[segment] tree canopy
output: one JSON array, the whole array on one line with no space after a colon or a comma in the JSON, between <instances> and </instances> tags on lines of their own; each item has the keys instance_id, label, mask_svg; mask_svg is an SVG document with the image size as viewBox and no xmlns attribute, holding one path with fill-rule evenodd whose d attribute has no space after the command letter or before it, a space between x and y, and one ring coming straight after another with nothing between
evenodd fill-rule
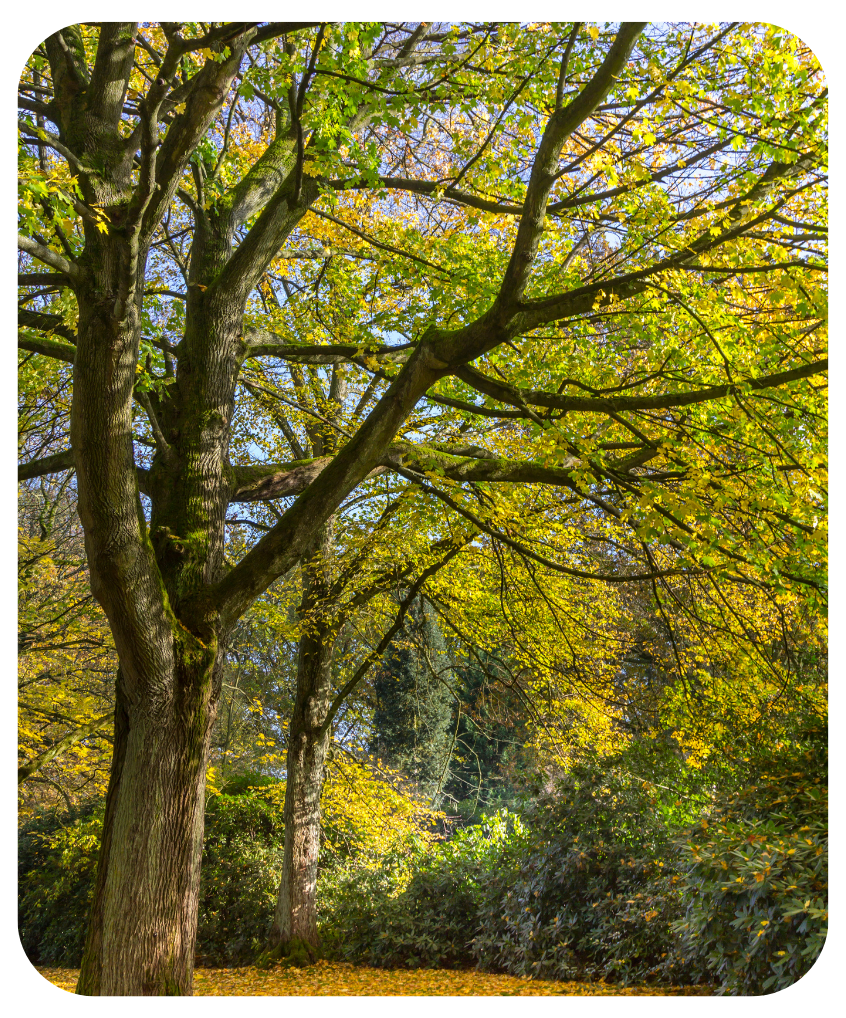
<instances>
[{"instance_id":1,"label":"tree canopy","mask_svg":"<svg viewBox=\"0 0 846 1018\"><path fill-rule=\"evenodd\" d=\"M298 577L298 676L288 736L286 834L317 823L322 769L332 731L424 589L448 636L492 654L505 646L537 747L563 764L581 741L606 742L670 702L672 729L696 751L707 696L728 704L738 726L755 724L798 678L797 654L821 641L825 589L826 95L819 63L799 39L774 26L743 23L165 23L74 25L52 35L29 58L20 82L20 350L26 379L19 479L27 483L72 469L92 593L106 615L119 662L113 761L102 851L80 993L191 992L205 773L229 649L250 608L284 577ZM310 891L290 883L297 864L316 874L317 842L306 835L288 851L275 935L283 941L311 936ZM165 886L161 899L138 905L137 888Z\"/></svg>"}]
</instances>

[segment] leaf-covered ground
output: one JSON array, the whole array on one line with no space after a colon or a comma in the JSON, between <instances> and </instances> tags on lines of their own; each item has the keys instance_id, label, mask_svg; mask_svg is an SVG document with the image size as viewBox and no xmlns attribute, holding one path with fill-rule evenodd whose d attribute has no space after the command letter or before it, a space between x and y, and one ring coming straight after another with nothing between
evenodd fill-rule
<instances>
[{"instance_id":1,"label":"leaf-covered ground","mask_svg":"<svg viewBox=\"0 0 846 1018\"><path fill-rule=\"evenodd\" d=\"M297 995L360 996L479 996L514 995L527 996L550 995L617 995L640 996L667 995L708 995L710 991L703 987L656 988L650 987L618 987L610 984L532 980L472 971L428 970L384 970L323 961L307 968L278 968L263 970L252 967L217 969L198 968L195 972L195 996L292 996ZM38 968L39 972L54 985L71 992L75 989L78 969Z\"/></svg>"}]
</instances>

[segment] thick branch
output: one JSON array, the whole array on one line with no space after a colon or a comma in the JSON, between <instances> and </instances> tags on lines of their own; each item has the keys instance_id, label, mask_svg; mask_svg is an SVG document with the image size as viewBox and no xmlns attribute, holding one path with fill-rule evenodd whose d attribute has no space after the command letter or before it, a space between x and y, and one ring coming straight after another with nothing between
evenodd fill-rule
<instances>
[{"instance_id":1,"label":"thick branch","mask_svg":"<svg viewBox=\"0 0 846 1018\"><path fill-rule=\"evenodd\" d=\"M293 344L280 342L271 331L248 326L244 331L244 336L247 343L246 357L274 356L282 359L315 364L331 364L339 361L375 357L393 360L403 359L416 344L410 343L399 344L395 346L340 344Z\"/></svg>"},{"instance_id":2,"label":"thick branch","mask_svg":"<svg viewBox=\"0 0 846 1018\"><path fill-rule=\"evenodd\" d=\"M74 455L73 450L69 449L56 454L18 465L18 478L19 482L37 477L60 472L74 467Z\"/></svg>"},{"instance_id":3,"label":"thick branch","mask_svg":"<svg viewBox=\"0 0 846 1018\"><path fill-rule=\"evenodd\" d=\"M230 503L238 503L271 500L299 495L332 461L332 457L319 457L314 459L280 464L259 464L247 466L237 466L233 468L236 484L236 488L230 499ZM384 472L385 466L380 466L371 471L367 476L372 477Z\"/></svg>"},{"instance_id":4,"label":"thick branch","mask_svg":"<svg viewBox=\"0 0 846 1018\"><path fill-rule=\"evenodd\" d=\"M18 234L18 248L33 257L59 271L72 280L77 280L80 275L78 267L53 250L29 238Z\"/></svg>"},{"instance_id":5,"label":"thick branch","mask_svg":"<svg viewBox=\"0 0 846 1018\"><path fill-rule=\"evenodd\" d=\"M63 317L58 315L21 309L18 315L18 322L20 326L35 329L60 336L75 344L76 333L66 325Z\"/></svg>"},{"instance_id":6,"label":"thick branch","mask_svg":"<svg viewBox=\"0 0 846 1018\"><path fill-rule=\"evenodd\" d=\"M829 365L826 358L782 372L754 379L739 380L732 384L717 385L691 391L650 396L587 397L562 395L534 390L519 390L515 387L493 379L468 365L456 371L456 375L477 391L506 404L519 407L527 404L567 411L579 411L611 414L634 410L670 409L722 398L747 389L757 391L773 388L800 379L826 372Z\"/></svg>"},{"instance_id":7,"label":"thick branch","mask_svg":"<svg viewBox=\"0 0 846 1018\"><path fill-rule=\"evenodd\" d=\"M367 475L368 479L391 469L409 468L424 472L436 473L456 481L478 481L516 483L543 483L572 486L571 470L582 462L577 457L568 457L560 466L552 467L528 461L506 460L484 449L450 452L425 446L416 446L409 443L394 443L384 455L380 464ZM263 501L298 495L332 462L332 457L320 457L314 459L275 464L260 464L233 467L236 488L229 502L244 502Z\"/></svg>"},{"instance_id":8,"label":"thick branch","mask_svg":"<svg viewBox=\"0 0 846 1018\"><path fill-rule=\"evenodd\" d=\"M18 348L64 361L73 364L76 352L75 346L51 340L47 338L41 338L18 335Z\"/></svg>"}]
</instances>

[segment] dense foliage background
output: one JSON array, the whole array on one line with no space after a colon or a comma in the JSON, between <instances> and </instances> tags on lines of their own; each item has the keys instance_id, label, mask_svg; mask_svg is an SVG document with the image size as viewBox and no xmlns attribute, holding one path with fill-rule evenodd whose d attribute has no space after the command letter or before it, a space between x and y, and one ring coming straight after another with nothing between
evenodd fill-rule
<instances>
[{"instance_id":1,"label":"dense foliage background","mask_svg":"<svg viewBox=\"0 0 846 1018\"><path fill-rule=\"evenodd\" d=\"M825 942L827 873L826 730L818 720L806 719L787 741L763 747L730 774L718 767L690 768L670 748L638 743L615 757L580 764L546 788L525 789L521 811L499 810L443 836L432 836L433 813L392 819L390 834L375 819L391 787L376 781L354 809L336 807L337 778L327 783L324 850L319 897L324 948L330 957L380 967L468 968L548 979L607 981L624 985L709 983L726 993L761 994L787 987L810 968ZM262 954L281 870L284 790L278 781L247 773L208 796L197 958L206 965L248 964ZM27 953L36 964L79 965L103 805L93 799L85 810L43 812L21 829L21 937ZM395 792L391 808L397 811L404 799ZM651 763L650 781L639 775Z\"/></svg>"}]
</instances>

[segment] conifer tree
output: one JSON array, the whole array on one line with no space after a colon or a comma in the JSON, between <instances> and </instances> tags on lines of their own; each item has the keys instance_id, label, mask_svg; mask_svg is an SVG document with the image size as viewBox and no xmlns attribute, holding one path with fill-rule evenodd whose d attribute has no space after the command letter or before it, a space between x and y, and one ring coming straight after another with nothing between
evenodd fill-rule
<instances>
[{"instance_id":1,"label":"conifer tree","mask_svg":"<svg viewBox=\"0 0 846 1018\"><path fill-rule=\"evenodd\" d=\"M383 664L374 682L375 703L371 749L388 764L403 772L426 794L438 802L446 775L452 741L453 719L453 699L447 678L451 671L449 657L443 636L434 617L419 598L406 617L406 625L387 651Z\"/></svg>"},{"instance_id":2,"label":"conifer tree","mask_svg":"<svg viewBox=\"0 0 846 1018\"><path fill-rule=\"evenodd\" d=\"M519 771L525 762L524 744L527 738L524 722L516 695L506 682L501 667L492 655L477 650L466 664L456 670L456 682L462 704L454 729L455 736L449 766L449 779L444 787L445 798L449 804L446 808L459 814L465 822L477 822L487 813L513 802L517 796Z\"/></svg>"}]
</instances>

